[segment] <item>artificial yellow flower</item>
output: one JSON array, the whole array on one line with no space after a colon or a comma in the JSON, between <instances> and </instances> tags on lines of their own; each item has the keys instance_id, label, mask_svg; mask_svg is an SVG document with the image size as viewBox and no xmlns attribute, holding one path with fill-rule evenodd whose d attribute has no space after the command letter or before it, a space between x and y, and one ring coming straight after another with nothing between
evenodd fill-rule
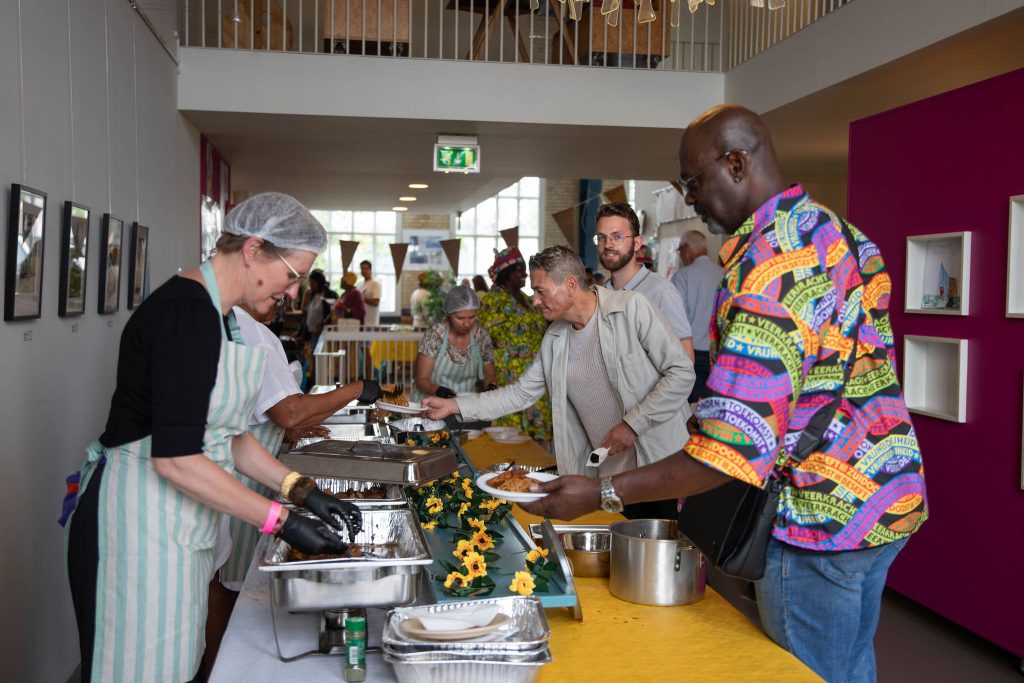
<instances>
[{"instance_id":1,"label":"artificial yellow flower","mask_svg":"<svg viewBox=\"0 0 1024 683\"><path fill-rule=\"evenodd\" d=\"M465 558L467 554L474 551L475 545L470 540L458 540L457 549L452 554L461 561Z\"/></svg>"},{"instance_id":2,"label":"artificial yellow flower","mask_svg":"<svg viewBox=\"0 0 1024 683\"><path fill-rule=\"evenodd\" d=\"M457 514L459 518L468 511L471 506L471 502L466 502L461 504Z\"/></svg>"},{"instance_id":3,"label":"artificial yellow flower","mask_svg":"<svg viewBox=\"0 0 1024 683\"><path fill-rule=\"evenodd\" d=\"M471 543L481 550L488 550L494 548L495 544L491 536L489 536L485 531L481 530L475 533L471 539Z\"/></svg>"},{"instance_id":4,"label":"artificial yellow flower","mask_svg":"<svg viewBox=\"0 0 1024 683\"><path fill-rule=\"evenodd\" d=\"M455 470L450 477L446 479L446 482L450 483L454 483L458 481L460 477L458 470Z\"/></svg>"},{"instance_id":5,"label":"artificial yellow flower","mask_svg":"<svg viewBox=\"0 0 1024 683\"><path fill-rule=\"evenodd\" d=\"M462 488L467 498L472 499L474 494L469 478L463 480L462 484Z\"/></svg>"},{"instance_id":6,"label":"artificial yellow flower","mask_svg":"<svg viewBox=\"0 0 1024 683\"><path fill-rule=\"evenodd\" d=\"M489 499L491 500L484 501L480 503L479 507L489 512L495 512L493 511L506 502L505 500L497 499Z\"/></svg>"},{"instance_id":7,"label":"artificial yellow flower","mask_svg":"<svg viewBox=\"0 0 1024 683\"><path fill-rule=\"evenodd\" d=\"M526 558L528 562L535 562L542 557L546 558L548 555L548 550L543 548L537 548L532 550L528 553Z\"/></svg>"},{"instance_id":8,"label":"artificial yellow flower","mask_svg":"<svg viewBox=\"0 0 1024 683\"><path fill-rule=\"evenodd\" d=\"M486 524L478 518L468 518L467 522L471 528L472 527L480 531L486 531Z\"/></svg>"},{"instance_id":9,"label":"artificial yellow flower","mask_svg":"<svg viewBox=\"0 0 1024 683\"><path fill-rule=\"evenodd\" d=\"M426 523L421 523L421 527L424 529L435 529L438 524L436 520L432 520Z\"/></svg>"},{"instance_id":10,"label":"artificial yellow flower","mask_svg":"<svg viewBox=\"0 0 1024 683\"><path fill-rule=\"evenodd\" d=\"M535 583L531 574L526 571L515 572L514 578L509 587L510 591L524 596L533 594Z\"/></svg>"},{"instance_id":11,"label":"artificial yellow flower","mask_svg":"<svg viewBox=\"0 0 1024 683\"><path fill-rule=\"evenodd\" d=\"M428 513L432 514L436 514L442 511L444 506L443 501L439 498L433 496L428 498L426 502L427 508Z\"/></svg>"},{"instance_id":12,"label":"artificial yellow flower","mask_svg":"<svg viewBox=\"0 0 1024 683\"><path fill-rule=\"evenodd\" d=\"M452 583L459 583L458 587L463 588L467 586L472 578L459 572L453 570L446 578L444 585L445 588L452 588Z\"/></svg>"},{"instance_id":13,"label":"artificial yellow flower","mask_svg":"<svg viewBox=\"0 0 1024 683\"><path fill-rule=\"evenodd\" d=\"M467 571L467 575L471 578L486 576L487 572L486 563L483 556L477 552L472 551L467 553L463 559L463 564Z\"/></svg>"}]
</instances>

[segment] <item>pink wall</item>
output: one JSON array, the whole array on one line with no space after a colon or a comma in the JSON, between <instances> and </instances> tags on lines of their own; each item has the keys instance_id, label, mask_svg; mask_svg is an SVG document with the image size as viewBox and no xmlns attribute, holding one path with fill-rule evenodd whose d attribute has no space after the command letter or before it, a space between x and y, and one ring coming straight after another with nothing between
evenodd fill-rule
<instances>
[{"instance_id":1,"label":"pink wall","mask_svg":"<svg viewBox=\"0 0 1024 683\"><path fill-rule=\"evenodd\" d=\"M890 587L1016 654L1024 657L1024 491L1020 490L1022 427L1022 371L1024 367L1024 319L1005 318L1007 271L1009 196L1024 194L1024 70L1020 70L851 123L849 153L849 219L879 244L893 279L892 319L902 368L904 333L969 339L968 422L963 424L913 414L923 451L931 517L898 558L888 578ZM906 235L972 230L971 312L968 318L904 313Z\"/></svg>"}]
</instances>

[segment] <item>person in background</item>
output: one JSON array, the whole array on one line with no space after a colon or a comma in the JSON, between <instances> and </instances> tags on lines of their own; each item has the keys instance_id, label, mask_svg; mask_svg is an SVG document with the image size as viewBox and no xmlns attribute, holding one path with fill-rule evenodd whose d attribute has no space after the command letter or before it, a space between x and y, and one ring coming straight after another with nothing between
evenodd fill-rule
<instances>
[{"instance_id":1,"label":"person in background","mask_svg":"<svg viewBox=\"0 0 1024 683\"><path fill-rule=\"evenodd\" d=\"M487 331L477 323L477 311L481 305L474 291L467 286L457 286L448 291L444 301L445 319L427 329L419 345L419 352L416 364L415 386L411 396L416 402L429 395L451 398L460 393L471 393L482 389L489 390L497 388L492 341Z\"/></svg>"},{"instance_id":2,"label":"person in background","mask_svg":"<svg viewBox=\"0 0 1024 683\"><path fill-rule=\"evenodd\" d=\"M638 293L586 287L583 263L575 252L563 245L547 248L530 259L530 275L536 305L550 323L536 358L517 381L493 392L447 399L433 397L422 400L431 418L441 418L458 413L465 419L489 419L522 409L550 390L554 412L555 452L559 473L607 477L670 456L687 440L686 420L690 411L685 401L694 380L693 370L667 322L650 301ZM624 511L630 518L676 516L676 498L630 507ZM609 448L608 458L598 467L586 466L590 452L600 447Z\"/></svg>"},{"instance_id":3,"label":"person in background","mask_svg":"<svg viewBox=\"0 0 1024 683\"><path fill-rule=\"evenodd\" d=\"M595 286L602 287L606 285L606 278L604 274L600 272L595 272L593 275L593 282Z\"/></svg>"},{"instance_id":4,"label":"person in background","mask_svg":"<svg viewBox=\"0 0 1024 683\"><path fill-rule=\"evenodd\" d=\"M488 292L488 287L485 280L483 276L478 274L473 276L472 281L472 286L474 290L480 295Z\"/></svg>"},{"instance_id":5,"label":"person in background","mask_svg":"<svg viewBox=\"0 0 1024 683\"><path fill-rule=\"evenodd\" d=\"M358 285L358 289L363 298L366 312L365 317L365 326L378 326L380 322L380 303L382 295L382 283L373 277L371 261L363 260L360 264L360 272L363 279Z\"/></svg>"},{"instance_id":6,"label":"person in background","mask_svg":"<svg viewBox=\"0 0 1024 683\"><path fill-rule=\"evenodd\" d=\"M594 240L601 263L611 274L610 282L605 287L616 290L636 291L647 297L671 323L687 356L693 361L694 355L691 329L683 300L678 291L664 278L641 265L639 255L644 239L639 233L639 220L629 203L615 202L602 205L597 212Z\"/></svg>"},{"instance_id":7,"label":"person in background","mask_svg":"<svg viewBox=\"0 0 1024 683\"><path fill-rule=\"evenodd\" d=\"M697 379L688 399L690 404L707 395L706 382L710 372L710 326L715 304L715 294L722 281L724 271L718 264L711 261L707 254L707 240L704 234L694 229L684 234L678 251L683 267L673 275L671 281L683 298L693 334L694 364Z\"/></svg>"},{"instance_id":8,"label":"person in background","mask_svg":"<svg viewBox=\"0 0 1024 683\"><path fill-rule=\"evenodd\" d=\"M585 286L589 288L594 285L594 270L590 267L585 267Z\"/></svg>"},{"instance_id":9,"label":"person in background","mask_svg":"<svg viewBox=\"0 0 1024 683\"><path fill-rule=\"evenodd\" d=\"M325 323L329 320L331 308L338 297L336 292L328 288L326 278L321 270L315 269L308 275L308 286L303 295L300 309L303 311L303 321L298 335L302 342L308 342L309 346L315 347Z\"/></svg>"},{"instance_id":10,"label":"person in background","mask_svg":"<svg viewBox=\"0 0 1024 683\"><path fill-rule=\"evenodd\" d=\"M922 455L897 377L889 308L892 284L876 244L783 176L767 127L757 114L740 107L720 104L687 126L679 148L679 168L687 202L713 233L729 235L719 255L726 271L716 297L708 397L698 403L696 432L683 450L657 463L614 477L603 491L590 479L564 476L536 488L550 495L522 506L533 514L569 520L604 504L700 494L735 479L760 487L769 476L778 476L784 485L768 548L764 577L755 584L759 612L765 632L828 682L872 683L877 679L873 645L887 573L895 557L928 517ZM848 366L850 374L843 397L837 402ZM810 428L814 441L800 443ZM806 456L793 458L797 445Z\"/></svg>"},{"instance_id":11,"label":"person in background","mask_svg":"<svg viewBox=\"0 0 1024 683\"><path fill-rule=\"evenodd\" d=\"M544 316L531 302L522 291L526 278L525 262L519 248L512 247L496 252L495 260L488 272L494 286L482 298L478 316L480 323L490 334L495 348L495 366L499 387L513 384L530 367L539 351L547 326ZM552 437L551 397L543 393L534 403L513 414L508 414L495 421L495 425L516 427L537 441L548 442Z\"/></svg>"},{"instance_id":12,"label":"person in background","mask_svg":"<svg viewBox=\"0 0 1024 683\"><path fill-rule=\"evenodd\" d=\"M356 288L357 276L352 272L345 272L341 280L341 285L343 292L341 297L334 305L334 320L343 319L357 319L361 326L365 322L366 308L361 292Z\"/></svg>"},{"instance_id":13,"label":"person in background","mask_svg":"<svg viewBox=\"0 0 1024 683\"><path fill-rule=\"evenodd\" d=\"M77 494L65 502L70 518L66 539L67 567L81 648L83 681L120 680L190 681L199 670L216 542L222 514L237 517L307 554L340 553L348 548L338 535L320 522L357 534L362 525L359 509L321 491L312 480L288 471L246 430L263 376L265 351L242 345L233 307L242 304L266 316L286 292L293 296L314 259L327 245L327 233L306 208L290 196L263 192L239 204L228 214L214 254L205 263L163 283L133 312L121 336L116 385L104 434L88 448ZM236 470L316 514L316 521L249 490L233 474Z\"/></svg>"},{"instance_id":14,"label":"person in background","mask_svg":"<svg viewBox=\"0 0 1024 683\"><path fill-rule=\"evenodd\" d=\"M471 282L469 278L462 278L459 285L467 287L471 287Z\"/></svg>"},{"instance_id":15,"label":"person in background","mask_svg":"<svg viewBox=\"0 0 1024 683\"><path fill-rule=\"evenodd\" d=\"M427 276L427 272L420 272L418 275L418 283L417 287L413 292L410 299L410 310L413 320L413 328L419 328L426 327L426 316L425 305L430 293L425 284L425 280Z\"/></svg>"}]
</instances>

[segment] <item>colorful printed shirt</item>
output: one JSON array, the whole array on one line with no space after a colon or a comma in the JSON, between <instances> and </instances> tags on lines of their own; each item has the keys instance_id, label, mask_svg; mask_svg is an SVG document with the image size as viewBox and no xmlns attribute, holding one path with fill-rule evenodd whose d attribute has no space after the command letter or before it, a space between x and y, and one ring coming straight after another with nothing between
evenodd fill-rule
<instances>
[{"instance_id":1,"label":"colorful printed shirt","mask_svg":"<svg viewBox=\"0 0 1024 683\"><path fill-rule=\"evenodd\" d=\"M877 246L856 229L810 198L798 184L768 200L726 243L719 254L725 270L724 286L717 292L711 351L713 365L707 386L711 395L698 404L701 433L692 437L684 449L691 457L735 478L760 486L782 457L779 471L785 485L773 535L784 543L811 550L837 551L879 546L914 533L927 518L923 464L920 450L896 374L896 362L888 311L892 287ZM833 403L852 353L854 365L843 397L818 446L798 462L792 452L815 412ZM859 252L854 258L842 233L846 227Z\"/></svg>"}]
</instances>

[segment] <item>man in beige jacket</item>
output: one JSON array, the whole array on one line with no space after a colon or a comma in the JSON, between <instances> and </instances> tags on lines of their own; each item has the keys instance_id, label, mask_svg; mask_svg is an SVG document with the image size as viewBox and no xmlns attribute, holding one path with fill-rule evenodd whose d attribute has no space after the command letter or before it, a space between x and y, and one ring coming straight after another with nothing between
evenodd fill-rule
<instances>
[{"instance_id":1,"label":"man in beige jacket","mask_svg":"<svg viewBox=\"0 0 1024 683\"><path fill-rule=\"evenodd\" d=\"M450 399L424 398L431 419L458 413L466 420L491 419L524 409L548 391L552 400L555 453L560 473L605 477L657 461L679 450L688 438L686 422L690 414L686 399L696 377L691 361L685 356L670 324L646 297L634 292L585 287L585 268L577 253L563 246L550 247L529 259L533 301L550 323L535 361L515 383L495 391ZM625 512L630 517L675 515L674 501L631 505ZM608 448L608 457L599 468L586 466L590 452L601 447Z\"/></svg>"}]
</instances>

